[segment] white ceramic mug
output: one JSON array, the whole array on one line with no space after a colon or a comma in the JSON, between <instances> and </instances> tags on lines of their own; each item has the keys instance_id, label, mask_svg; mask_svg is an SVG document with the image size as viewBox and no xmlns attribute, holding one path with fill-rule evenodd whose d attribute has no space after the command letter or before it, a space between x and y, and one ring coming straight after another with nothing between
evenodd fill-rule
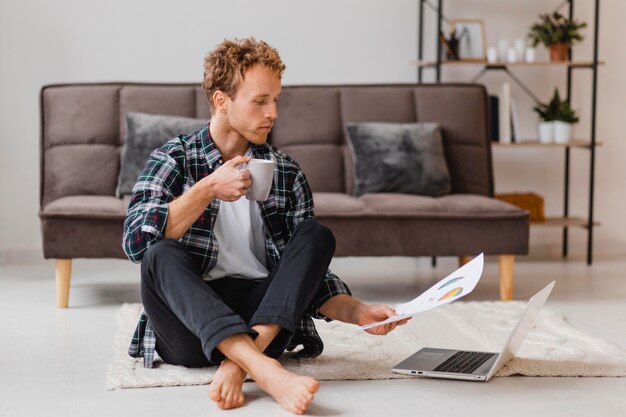
<instances>
[{"instance_id":1,"label":"white ceramic mug","mask_svg":"<svg viewBox=\"0 0 626 417\"><path fill-rule=\"evenodd\" d=\"M251 159L248 163L244 164L244 169L248 170L250 174L252 182L245 197L249 200L260 201L264 201L268 199L272 184L275 163L273 160L257 159Z\"/></svg>"}]
</instances>

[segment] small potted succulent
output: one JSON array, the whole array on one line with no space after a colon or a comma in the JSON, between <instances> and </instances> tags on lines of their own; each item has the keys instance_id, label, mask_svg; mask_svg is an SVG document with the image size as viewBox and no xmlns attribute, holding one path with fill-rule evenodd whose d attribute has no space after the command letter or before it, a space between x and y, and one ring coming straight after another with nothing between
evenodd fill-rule
<instances>
[{"instance_id":1,"label":"small potted succulent","mask_svg":"<svg viewBox=\"0 0 626 417\"><path fill-rule=\"evenodd\" d=\"M560 143L565 143L569 142L572 136L572 124L578 122L579 118L576 113L571 107L569 101L561 99L558 89L555 89L552 99L547 103L539 103L534 107L534 111L538 113L542 121L539 125L539 141L543 143L549 143L553 142Z\"/></svg>"},{"instance_id":2,"label":"small potted succulent","mask_svg":"<svg viewBox=\"0 0 626 417\"><path fill-rule=\"evenodd\" d=\"M550 14L544 14L540 15L540 21L532 25L528 35L533 47L541 43L545 46L550 49L550 58L551 62L561 62L566 60L569 48L574 44L583 40L583 36L580 31L588 25L584 22L579 22L575 20L567 18L558 12Z\"/></svg>"}]
</instances>

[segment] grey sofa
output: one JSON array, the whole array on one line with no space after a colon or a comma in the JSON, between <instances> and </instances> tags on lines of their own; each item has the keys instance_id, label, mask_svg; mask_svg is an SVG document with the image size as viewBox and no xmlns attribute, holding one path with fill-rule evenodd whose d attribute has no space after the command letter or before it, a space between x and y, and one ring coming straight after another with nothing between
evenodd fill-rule
<instances>
[{"instance_id":1,"label":"grey sofa","mask_svg":"<svg viewBox=\"0 0 626 417\"><path fill-rule=\"evenodd\" d=\"M430 85L284 86L279 103L279 116L269 140L300 163L307 176L314 194L316 217L334 232L337 241L336 256L457 256L462 263L480 252L500 256L500 295L502 299L512 299L514 256L528 253L529 220L526 212L493 198L494 186L490 143L488 135L487 94L483 86L472 84L439 84ZM48 85L41 89L41 167L40 212L44 257L56 259L57 306L67 308L72 258L125 258L120 245L127 200L114 197L120 165L120 152L125 135L125 114L130 111L204 118L210 117L204 93L198 84L177 84L99 83L87 84ZM344 123L362 121L399 122L437 122L441 124L446 158L452 181L452 193L439 198L397 194L368 194L358 197L352 195L354 187L353 165L344 136Z\"/></svg>"}]
</instances>

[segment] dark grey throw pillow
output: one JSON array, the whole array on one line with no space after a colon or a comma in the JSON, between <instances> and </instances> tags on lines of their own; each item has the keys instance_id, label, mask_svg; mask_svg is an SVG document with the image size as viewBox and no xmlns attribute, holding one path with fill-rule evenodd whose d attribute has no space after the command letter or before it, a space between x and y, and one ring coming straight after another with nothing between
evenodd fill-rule
<instances>
[{"instance_id":1,"label":"dark grey throw pillow","mask_svg":"<svg viewBox=\"0 0 626 417\"><path fill-rule=\"evenodd\" d=\"M130 112L126 114L127 128L127 134L121 161L120 173L118 179L117 196L121 197L130 194L151 153L169 140L181 134L188 134L205 127L209 120L196 119L184 117L146 114L144 113Z\"/></svg>"},{"instance_id":2,"label":"dark grey throw pillow","mask_svg":"<svg viewBox=\"0 0 626 417\"><path fill-rule=\"evenodd\" d=\"M353 123L345 125L355 167L355 194L359 196L368 193L378 193L385 192L415 194L435 197L449 193L451 189L450 176L444 156L442 138L439 125L435 123L410 123L406 124L384 123Z\"/></svg>"}]
</instances>

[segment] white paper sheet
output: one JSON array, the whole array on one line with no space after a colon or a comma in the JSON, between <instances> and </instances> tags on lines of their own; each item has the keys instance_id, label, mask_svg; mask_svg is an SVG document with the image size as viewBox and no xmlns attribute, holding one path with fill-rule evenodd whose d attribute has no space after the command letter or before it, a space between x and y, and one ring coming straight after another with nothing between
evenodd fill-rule
<instances>
[{"instance_id":1,"label":"white paper sheet","mask_svg":"<svg viewBox=\"0 0 626 417\"><path fill-rule=\"evenodd\" d=\"M396 306L395 310L397 314L383 321L368 324L360 327L366 329L401 320L438 307L456 300L470 293L476 286L482 274L484 263L484 255L482 253L466 264L453 272L413 300Z\"/></svg>"}]
</instances>

